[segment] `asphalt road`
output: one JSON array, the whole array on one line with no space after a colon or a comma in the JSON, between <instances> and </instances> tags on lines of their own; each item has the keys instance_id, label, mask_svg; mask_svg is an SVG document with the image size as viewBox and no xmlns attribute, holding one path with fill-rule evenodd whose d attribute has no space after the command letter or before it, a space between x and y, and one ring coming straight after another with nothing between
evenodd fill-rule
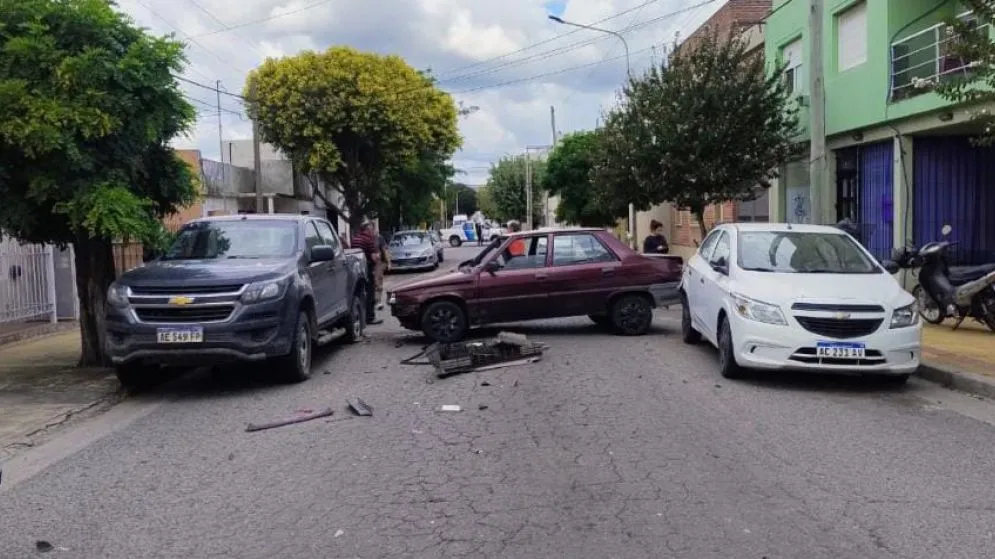
<instances>
[{"instance_id":1,"label":"asphalt road","mask_svg":"<svg viewBox=\"0 0 995 559\"><path fill-rule=\"evenodd\" d=\"M0 558L34 557L36 539L52 543L52 557L99 558L500 557L838 559L910 558L978 559L995 556L995 488L991 452L995 445L995 405L917 381L900 390L857 379L798 378L783 374L730 383L717 376L714 351L681 345L676 312L659 312L653 334L637 338L614 338L580 318L508 327L551 345L545 359L537 364L433 381L429 369L398 364L422 345L390 321L374 330L369 343L323 351L315 378L296 386L271 385L263 372L239 370L188 376L126 403L8 464L0 496ZM243 432L246 424L328 406L337 409L334 418L253 433ZM375 408L374 417L346 419L345 398L359 395ZM463 406L463 412L437 412L443 403ZM459 260L457 251L447 250L447 261Z\"/></svg>"}]
</instances>

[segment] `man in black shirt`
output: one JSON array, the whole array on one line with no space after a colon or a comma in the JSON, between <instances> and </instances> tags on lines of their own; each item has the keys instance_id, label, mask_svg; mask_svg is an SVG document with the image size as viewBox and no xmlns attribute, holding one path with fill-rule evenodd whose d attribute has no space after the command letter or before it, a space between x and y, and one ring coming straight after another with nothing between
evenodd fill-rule
<instances>
[{"instance_id":1,"label":"man in black shirt","mask_svg":"<svg viewBox=\"0 0 995 559\"><path fill-rule=\"evenodd\" d=\"M644 241L643 250L643 254L669 254L669 246L663 234L663 224L656 220L652 220L650 225L651 233Z\"/></svg>"}]
</instances>

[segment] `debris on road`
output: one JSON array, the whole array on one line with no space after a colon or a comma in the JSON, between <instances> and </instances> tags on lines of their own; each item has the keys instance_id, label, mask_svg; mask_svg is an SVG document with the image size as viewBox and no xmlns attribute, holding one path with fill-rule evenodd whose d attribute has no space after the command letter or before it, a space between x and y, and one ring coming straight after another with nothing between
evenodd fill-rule
<instances>
[{"instance_id":1,"label":"debris on road","mask_svg":"<svg viewBox=\"0 0 995 559\"><path fill-rule=\"evenodd\" d=\"M344 535L344 531L340 529L336 531L333 537L336 538L340 537L340 536Z\"/></svg>"},{"instance_id":2,"label":"debris on road","mask_svg":"<svg viewBox=\"0 0 995 559\"><path fill-rule=\"evenodd\" d=\"M358 397L349 399L347 401L348 406L355 415L360 416L369 417L373 415L373 407Z\"/></svg>"},{"instance_id":3,"label":"debris on road","mask_svg":"<svg viewBox=\"0 0 995 559\"><path fill-rule=\"evenodd\" d=\"M487 381L483 381L480 386L487 387L492 386L490 385L492 384Z\"/></svg>"},{"instance_id":4,"label":"debris on road","mask_svg":"<svg viewBox=\"0 0 995 559\"><path fill-rule=\"evenodd\" d=\"M443 378L455 375L488 370L537 362L546 348L544 345L532 342L524 335L501 331L493 340L465 342L446 344L437 343L424 347L419 353L401 361L403 365L433 365L438 377Z\"/></svg>"},{"instance_id":5,"label":"debris on road","mask_svg":"<svg viewBox=\"0 0 995 559\"><path fill-rule=\"evenodd\" d=\"M317 412L313 412L306 414L271 422L258 424L252 423L247 424L245 431L252 432L274 428L309 421L316 419L333 415L334 411L330 408Z\"/></svg>"},{"instance_id":6,"label":"debris on road","mask_svg":"<svg viewBox=\"0 0 995 559\"><path fill-rule=\"evenodd\" d=\"M42 540L38 540L36 543L36 551L40 553L46 553L51 551L55 548L50 542Z\"/></svg>"},{"instance_id":7,"label":"debris on road","mask_svg":"<svg viewBox=\"0 0 995 559\"><path fill-rule=\"evenodd\" d=\"M441 405L438 409L438 411L443 412L461 412L462 410L461 406L457 405Z\"/></svg>"},{"instance_id":8,"label":"debris on road","mask_svg":"<svg viewBox=\"0 0 995 559\"><path fill-rule=\"evenodd\" d=\"M484 404L480 404L478 407L479 410L482 411L489 409L489 406Z\"/></svg>"}]
</instances>

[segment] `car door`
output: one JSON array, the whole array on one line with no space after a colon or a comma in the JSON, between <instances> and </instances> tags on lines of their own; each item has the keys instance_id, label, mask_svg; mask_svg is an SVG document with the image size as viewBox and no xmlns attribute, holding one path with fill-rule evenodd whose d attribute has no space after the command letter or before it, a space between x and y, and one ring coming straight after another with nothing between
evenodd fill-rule
<instances>
[{"instance_id":1,"label":"car door","mask_svg":"<svg viewBox=\"0 0 995 559\"><path fill-rule=\"evenodd\" d=\"M310 278L315 300L315 308L318 322L322 323L329 320L333 302L329 294L334 293L333 262L310 262L307 270ZM313 220L309 220L304 224L305 230L305 240L307 253L310 261L311 250L314 246L324 245L325 241L321 236Z\"/></svg>"},{"instance_id":2,"label":"car door","mask_svg":"<svg viewBox=\"0 0 995 559\"><path fill-rule=\"evenodd\" d=\"M687 295L690 314L693 322L700 327L705 324L703 318L704 314L703 309L704 302L703 295L703 286L706 275L711 270L709 259L716 244L723 231L719 229L715 229L705 238L698 250L685 266L683 287Z\"/></svg>"},{"instance_id":3,"label":"car door","mask_svg":"<svg viewBox=\"0 0 995 559\"><path fill-rule=\"evenodd\" d=\"M717 340L717 324L719 312L729 292L729 273L732 254L731 245L732 238L729 231L722 231L708 259L708 269L703 271L704 282L700 284L701 296L702 322L708 332Z\"/></svg>"},{"instance_id":4,"label":"car door","mask_svg":"<svg viewBox=\"0 0 995 559\"><path fill-rule=\"evenodd\" d=\"M329 262L330 284L334 290L329 295L329 319L334 319L348 312L351 299L349 291L349 276L343 250L339 239L334 230L328 222L317 218L314 223L322 240L322 244L331 246L335 249L336 257L333 261Z\"/></svg>"},{"instance_id":5,"label":"car door","mask_svg":"<svg viewBox=\"0 0 995 559\"><path fill-rule=\"evenodd\" d=\"M549 279L547 266L549 247L549 235L538 235L528 237L516 237L506 242L493 258L484 262L478 276L478 294L476 306L477 313L481 320L492 323L539 319L550 317L550 309L545 282ZM526 247L525 254L520 256L513 256L510 249L514 241L523 241ZM488 271L487 262L496 262L499 268L493 271Z\"/></svg>"},{"instance_id":6,"label":"car door","mask_svg":"<svg viewBox=\"0 0 995 559\"><path fill-rule=\"evenodd\" d=\"M608 299L616 286L621 263L618 257L593 234L588 232L558 233L553 238L551 265L546 282L549 295L549 305L554 316L562 317L604 313L607 307Z\"/></svg>"}]
</instances>

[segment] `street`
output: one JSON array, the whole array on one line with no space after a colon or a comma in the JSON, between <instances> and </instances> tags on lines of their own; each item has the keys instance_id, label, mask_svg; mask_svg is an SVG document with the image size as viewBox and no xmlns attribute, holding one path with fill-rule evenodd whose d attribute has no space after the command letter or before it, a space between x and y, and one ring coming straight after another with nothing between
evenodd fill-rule
<instances>
[{"instance_id":1,"label":"street","mask_svg":"<svg viewBox=\"0 0 995 559\"><path fill-rule=\"evenodd\" d=\"M184 557L288 558L293 557L471 557L890 558L976 558L992 556L995 490L989 449L995 445L995 405L918 380L899 390L861 379L759 375L747 381L728 382L717 375L715 349L681 344L678 312L658 309L652 334L629 338L608 335L585 318L507 326L551 347L540 363L436 380L430 368L399 364L422 348L422 339L389 320L369 331L370 342L324 349L315 357L314 377L299 385L273 385L261 371L236 370L189 375L132 399L6 464L0 494L0 558L35 557L36 540L51 542L53 558ZM248 434L244 426L332 406L334 417ZM350 417L344 401L356 395L374 406L374 417ZM476 247L446 248L446 267L474 254ZM437 411L444 404L461 405L462 412ZM417 275L388 276L388 285Z\"/></svg>"}]
</instances>

